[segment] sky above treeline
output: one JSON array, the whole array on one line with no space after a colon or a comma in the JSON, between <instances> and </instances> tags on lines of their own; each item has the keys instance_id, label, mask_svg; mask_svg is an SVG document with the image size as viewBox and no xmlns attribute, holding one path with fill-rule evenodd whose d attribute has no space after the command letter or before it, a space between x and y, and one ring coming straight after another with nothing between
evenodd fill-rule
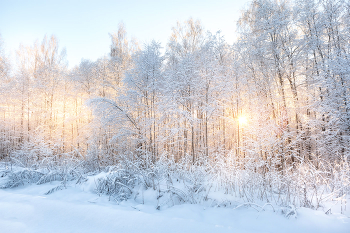
<instances>
[{"instance_id":1,"label":"sky above treeline","mask_svg":"<svg viewBox=\"0 0 350 233\"><path fill-rule=\"evenodd\" d=\"M153 39L165 46L170 36L172 27L176 25L177 21L183 22L191 17L195 20L199 19L206 30L214 33L220 30L228 43L233 43L236 37L236 23L243 8L247 7L249 0L131 0L54 0L0 0L0 33L4 43L5 53L15 62L15 52L21 43L25 45L31 45L37 40L41 41L45 35L49 36L54 35L59 39L60 48L66 48L67 54L66 58L70 67L78 65L82 58L93 60L108 54L111 42L109 34L117 31L120 22L124 23L129 38L136 38L141 46Z\"/></svg>"}]
</instances>

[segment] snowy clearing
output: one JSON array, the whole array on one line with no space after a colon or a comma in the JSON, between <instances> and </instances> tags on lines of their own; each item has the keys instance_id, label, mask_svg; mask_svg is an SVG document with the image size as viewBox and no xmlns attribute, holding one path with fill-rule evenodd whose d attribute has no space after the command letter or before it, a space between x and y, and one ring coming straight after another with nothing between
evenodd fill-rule
<instances>
[{"instance_id":1,"label":"snowy clearing","mask_svg":"<svg viewBox=\"0 0 350 233\"><path fill-rule=\"evenodd\" d=\"M298 218L287 218L279 213L267 208L262 212L258 212L252 208L243 207L238 209L206 207L202 205L192 205L186 204L178 205L162 210L156 210L155 205L151 200L156 198L148 197L156 194L151 191L145 194L145 205L129 200L118 205L113 201L109 201L107 196L99 197L92 192L93 186L92 182L55 192L49 196L43 194L59 183L54 182L51 184L23 186L12 189L0 189L0 224L2 233L10 233L23 232L27 233L54 232L62 233L67 232L147 232L244 232L318 232L349 232L350 226L350 218L344 215L338 214L327 215L323 212L304 208L298 208Z\"/></svg>"}]
</instances>

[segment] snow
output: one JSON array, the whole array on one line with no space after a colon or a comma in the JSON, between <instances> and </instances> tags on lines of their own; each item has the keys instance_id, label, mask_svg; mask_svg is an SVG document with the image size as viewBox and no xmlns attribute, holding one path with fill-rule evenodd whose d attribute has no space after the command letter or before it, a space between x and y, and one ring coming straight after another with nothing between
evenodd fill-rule
<instances>
[{"instance_id":1,"label":"snow","mask_svg":"<svg viewBox=\"0 0 350 233\"><path fill-rule=\"evenodd\" d=\"M316 233L329 232L335 233L350 232L350 218L344 215L338 214L327 215L323 212L304 208L297 208L298 217L288 219L278 212L268 208L262 212L258 212L254 209L244 207L236 209L228 208L214 208L201 205L193 205L185 204L157 210L154 200L155 191L147 190L144 194L145 205L133 200L123 202L118 205L113 201L109 201L107 196L97 196L93 191L95 182L90 181L82 185L71 185L66 189L47 195L43 194L60 183L53 182L50 184L21 186L13 189L0 189L0 233L11 233L22 232L26 233L55 232L63 233L67 232L101 232L105 233L112 232L150 232L154 233L159 232L238 232L242 233L259 232L299 232Z\"/></svg>"}]
</instances>

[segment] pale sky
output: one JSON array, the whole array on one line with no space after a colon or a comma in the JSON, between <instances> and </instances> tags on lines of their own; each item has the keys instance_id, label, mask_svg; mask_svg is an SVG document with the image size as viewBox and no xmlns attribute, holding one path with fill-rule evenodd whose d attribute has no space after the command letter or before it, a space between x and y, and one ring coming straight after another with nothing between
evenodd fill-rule
<instances>
[{"instance_id":1,"label":"pale sky","mask_svg":"<svg viewBox=\"0 0 350 233\"><path fill-rule=\"evenodd\" d=\"M161 43L164 48L171 33L171 28L179 21L183 22L191 17L195 20L199 19L206 30L216 33L219 29L225 37L226 41L232 44L235 38L236 23L243 7L247 6L248 0L175 0L171 1L165 0L131 0L127 1L117 0L55 0L0 0L0 33L3 40L6 53L14 59L14 52L20 44L31 45L37 40L41 41L45 35L49 36L53 34L58 38L60 48L66 47L67 57L70 67L79 64L82 58L93 60L108 54L111 42L109 34L117 31L119 22L125 23L128 38L135 37L142 46L153 39Z\"/></svg>"}]
</instances>

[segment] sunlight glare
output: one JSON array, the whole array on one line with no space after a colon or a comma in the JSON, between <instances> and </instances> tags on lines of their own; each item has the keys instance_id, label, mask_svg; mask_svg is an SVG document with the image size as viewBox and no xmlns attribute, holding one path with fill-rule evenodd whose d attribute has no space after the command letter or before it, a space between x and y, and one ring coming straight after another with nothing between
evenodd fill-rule
<instances>
[{"instance_id":1,"label":"sunlight glare","mask_svg":"<svg viewBox=\"0 0 350 233\"><path fill-rule=\"evenodd\" d=\"M245 125L247 122L247 118L244 116L239 116L238 119L239 124L241 125Z\"/></svg>"}]
</instances>

